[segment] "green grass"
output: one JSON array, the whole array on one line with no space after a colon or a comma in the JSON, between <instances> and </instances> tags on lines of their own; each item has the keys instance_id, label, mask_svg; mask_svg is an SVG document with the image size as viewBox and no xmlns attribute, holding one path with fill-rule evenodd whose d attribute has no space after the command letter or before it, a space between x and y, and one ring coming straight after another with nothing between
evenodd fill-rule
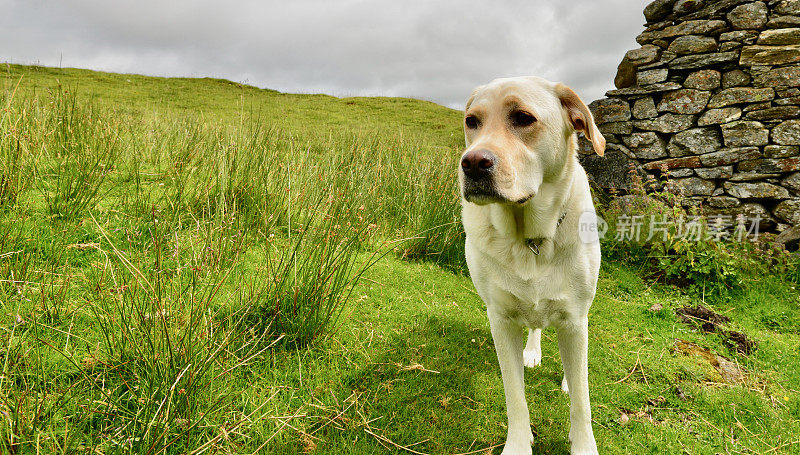
<instances>
[{"instance_id":1,"label":"green grass","mask_svg":"<svg viewBox=\"0 0 800 455\"><path fill-rule=\"evenodd\" d=\"M483 305L465 273L454 172L462 140L459 112L419 100L290 95L213 79L168 79L77 70L7 65L2 75L0 158L0 453L333 453L499 453L506 432L502 384ZM732 319L727 328L745 332L759 344L750 357L728 351L718 334L697 332L677 320L673 309L698 302L679 289L643 279L636 265L605 261L590 318L590 380L595 434L602 453L796 453L800 448L800 296L788 279L757 271L725 299L705 302ZM568 453L568 397L560 391L561 369L553 330L543 333L543 365L525 373L536 453ZM744 382L727 385L708 363L675 350L676 339L692 342L741 365Z\"/></svg>"}]
</instances>

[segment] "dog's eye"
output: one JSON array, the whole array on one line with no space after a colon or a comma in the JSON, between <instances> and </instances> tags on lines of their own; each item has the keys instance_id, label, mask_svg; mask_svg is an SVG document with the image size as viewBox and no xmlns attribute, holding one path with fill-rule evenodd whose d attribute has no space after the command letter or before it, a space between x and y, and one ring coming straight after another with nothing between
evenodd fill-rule
<instances>
[{"instance_id":1,"label":"dog's eye","mask_svg":"<svg viewBox=\"0 0 800 455\"><path fill-rule=\"evenodd\" d=\"M478 127L479 123L477 118L473 115L468 115L470 116L465 117L465 124L468 129L475 129Z\"/></svg>"},{"instance_id":2,"label":"dog's eye","mask_svg":"<svg viewBox=\"0 0 800 455\"><path fill-rule=\"evenodd\" d=\"M512 124L516 127L524 127L528 126L532 124L536 121L535 117L528 113L523 111L513 111L510 116Z\"/></svg>"}]
</instances>

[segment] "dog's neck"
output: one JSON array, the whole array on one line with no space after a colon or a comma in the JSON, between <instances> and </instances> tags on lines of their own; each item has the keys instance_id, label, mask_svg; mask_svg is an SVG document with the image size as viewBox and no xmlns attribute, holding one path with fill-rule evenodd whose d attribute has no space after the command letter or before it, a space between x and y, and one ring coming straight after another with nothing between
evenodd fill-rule
<instances>
[{"instance_id":1,"label":"dog's neck","mask_svg":"<svg viewBox=\"0 0 800 455\"><path fill-rule=\"evenodd\" d=\"M523 204L490 204L490 216L493 227L504 236L515 238L522 242L532 241L536 243L549 239L554 239L558 228L566 215L567 208L572 192L572 186L573 172L565 172L557 181L543 182L536 196Z\"/></svg>"}]
</instances>

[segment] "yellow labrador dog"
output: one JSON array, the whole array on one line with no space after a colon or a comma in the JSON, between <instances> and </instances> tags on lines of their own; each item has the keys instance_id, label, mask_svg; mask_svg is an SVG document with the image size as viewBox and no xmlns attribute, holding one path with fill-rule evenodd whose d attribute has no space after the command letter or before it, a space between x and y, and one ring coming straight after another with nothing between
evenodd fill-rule
<instances>
[{"instance_id":1,"label":"yellow labrador dog","mask_svg":"<svg viewBox=\"0 0 800 455\"><path fill-rule=\"evenodd\" d=\"M589 109L569 87L534 77L521 77L495 80L475 90L467 102L465 112L466 150L462 156L459 177L462 195L463 223L466 233L466 258L473 283L485 303L503 380L508 418L508 434L503 454L531 454L532 435L523 381L523 365L533 367L541 362L541 328L556 326L559 350L564 368L563 390L570 393L570 437L572 454L597 454L597 449L592 430L587 371L588 311L594 297L601 257L596 227L596 218L586 173L577 161L577 131L581 131L592 144L596 153L603 156L605 140L597 128ZM527 345L523 348L523 327L528 327Z\"/></svg>"}]
</instances>

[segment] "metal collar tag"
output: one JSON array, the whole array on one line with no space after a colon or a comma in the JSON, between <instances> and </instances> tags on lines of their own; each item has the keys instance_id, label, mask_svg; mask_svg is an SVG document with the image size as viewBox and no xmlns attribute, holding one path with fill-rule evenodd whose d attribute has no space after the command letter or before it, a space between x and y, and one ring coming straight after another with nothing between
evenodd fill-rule
<instances>
[{"instance_id":1,"label":"metal collar tag","mask_svg":"<svg viewBox=\"0 0 800 455\"><path fill-rule=\"evenodd\" d=\"M535 255L539 255L539 245L547 238L536 238L532 239L524 239L525 244L531 252ZM567 214L566 211L557 221L556 228L558 228L565 218Z\"/></svg>"}]
</instances>

